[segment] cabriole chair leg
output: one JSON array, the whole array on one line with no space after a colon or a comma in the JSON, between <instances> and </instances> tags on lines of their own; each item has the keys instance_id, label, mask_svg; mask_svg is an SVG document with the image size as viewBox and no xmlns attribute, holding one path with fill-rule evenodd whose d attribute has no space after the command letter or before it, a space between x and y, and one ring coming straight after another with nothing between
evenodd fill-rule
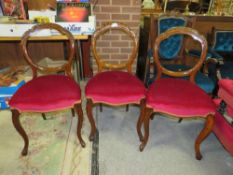
<instances>
[{"instance_id":1,"label":"cabriole chair leg","mask_svg":"<svg viewBox=\"0 0 233 175\"><path fill-rule=\"evenodd\" d=\"M142 99L140 102L140 115L137 122L137 131L139 138L139 139L142 143L143 140L143 136L141 130L142 124L144 120L145 105L146 105L145 99Z\"/></svg>"},{"instance_id":2,"label":"cabriole chair leg","mask_svg":"<svg viewBox=\"0 0 233 175\"><path fill-rule=\"evenodd\" d=\"M29 140L27 135L20 122L19 115L20 117L20 114L18 110L13 109L12 111L11 109L12 115L12 121L15 128L21 136L23 138L24 142L24 147L21 153L22 156L26 156L28 152L28 150Z\"/></svg>"},{"instance_id":3,"label":"cabriole chair leg","mask_svg":"<svg viewBox=\"0 0 233 175\"><path fill-rule=\"evenodd\" d=\"M94 140L94 136L96 133L96 127L95 122L93 116L92 110L93 106L93 101L91 99L87 99L86 109L88 118L91 126L91 131L89 136L89 140L92 141Z\"/></svg>"},{"instance_id":4,"label":"cabriole chair leg","mask_svg":"<svg viewBox=\"0 0 233 175\"><path fill-rule=\"evenodd\" d=\"M74 107L75 111L76 110L78 117L77 133L77 136L82 147L86 147L84 146L86 145L82 138L81 133L82 126L83 120L83 113L81 104L75 104Z\"/></svg>"},{"instance_id":5,"label":"cabriole chair leg","mask_svg":"<svg viewBox=\"0 0 233 175\"><path fill-rule=\"evenodd\" d=\"M195 152L196 156L195 154L197 160L201 160L202 159L202 155L200 151L200 145L205 138L210 134L213 128L214 124L214 117L216 117L212 114L209 114L206 119L205 125L201 132L199 134L195 142Z\"/></svg>"},{"instance_id":6,"label":"cabriole chair leg","mask_svg":"<svg viewBox=\"0 0 233 175\"><path fill-rule=\"evenodd\" d=\"M144 126L144 132L145 132L143 140L139 148L140 151L142 152L144 149L148 141L149 135L149 124L151 116L153 113L153 109L147 108L145 110L144 122L143 120Z\"/></svg>"}]
</instances>

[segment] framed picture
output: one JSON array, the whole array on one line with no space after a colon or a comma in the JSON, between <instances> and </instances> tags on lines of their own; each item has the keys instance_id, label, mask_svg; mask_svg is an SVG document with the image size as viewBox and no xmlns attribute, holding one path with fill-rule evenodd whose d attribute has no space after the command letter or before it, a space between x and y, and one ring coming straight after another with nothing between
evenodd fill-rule
<instances>
[{"instance_id":1,"label":"framed picture","mask_svg":"<svg viewBox=\"0 0 233 175\"><path fill-rule=\"evenodd\" d=\"M88 20L88 18L91 13L91 7L90 3L71 2L70 2L57 2L57 16L56 21L71 22L87 22Z\"/></svg>"},{"instance_id":2,"label":"framed picture","mask_svg":"<svg viewBox=\"0 0 233 175\"><path fill-rule=\"evenodd\" d=\"M19 19L26 19L26 15L24 7L24 3L23 1L25 0L0 0L3 14L5 16L11 16L15 17Z\"/></svg>"}]
</instances>

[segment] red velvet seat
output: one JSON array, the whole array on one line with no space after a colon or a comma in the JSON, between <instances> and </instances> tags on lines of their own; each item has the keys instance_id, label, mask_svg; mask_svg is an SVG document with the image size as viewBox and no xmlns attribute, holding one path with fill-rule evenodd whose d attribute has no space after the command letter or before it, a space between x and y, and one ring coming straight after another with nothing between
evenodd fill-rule
<instances>
[{"instance_id":1,"label":"red velvet seat","mask_svg":"<svg viewBox=\"0 0 233 175\"><path fill-rule=\"evenodd\" d=\"M232 101L233 97L233 80L229 79L224 79L220 80L218 84L219 84L219 87L218 96L226 102L224 103L227 103L232 109L233 107L233 99Z\"/></svg>"},{"instance_id":2,"label":"red velvet seat","mask_svg":"<svg viewBox=\"0 0 233 175\"><path fill-rule=\"evenodd\" d=\"M81 91L78 85L74 80L69 77L61 75L50 75L46 76L43 76L33 79L20 88L14 95L11 99L9 103L11 108L16 109L22 112L30 111L35 112L33 111L40 112L46 112L64 109L71 108L76 104L81 102ZM64 93L64 89L67 91Z\"/></svg>"},{"instance_id":3,"label":"red velvet seat","mask_svg":"<svg viewBox=\"0 0 233 175\"><path fill-rule=\"evenodd\" d=\"M218 94L219 98L218 99L214 99L214 101L218 110L215 117L216 121L214 127L214 132L227 151L233 156L233 123L231 118L229 117L233 118L233 105L232 107L233 101L233 80L227 79L222 79L218 81L219 86L219 90Z\"/></svg>"},{"instance_id":4,"label":"red velvet seat","mask_svg":"<svg viewBox=\"0 0 233 175\"><path fill-rule=\"evenodd\" d=\"M71 66L74 58L75 41L71 33L62 27L56 24L53 23L43 24L33 26L30 30L26 31L22 37L20 45L22 49L25 58L27 62L30 66L32 70L33 75L33 79L21 87L12 97L9 103L12 113L12 117L13 125L24 140L24 147L21 154L24 156L27 155L28 151L29 140L27 135L20 123L20 114L24 112L38 112L43 114L43 116L45 112L50 112L70 108L75 109L78 115L78 119L77 136L82 147L85 147L85 143L81 136L81 131L83 119L83 115L81 103L81 91L79 85L75 81L72 76L71 70ZM68 39L67 44L67 61L65 64L55 67L47 67L39 65L34 60L29 52L28 46L29 38L31 38L31 34L40 30L44 30L45 29L57 30L60 34L65 36ZM51 73L56 73L58 72L64 72L66 75L51 75ZM37 72L43 73L43 75L39 77L37 76Z\"/></svg>"},{"instance_id":5,"label":"red velvet seat","mask_svg":"<svg viewBox=\"0 0 233 175\"><path fill-rule=\"evenodd\" d=\"M105 71L107 72L103 72L99 73L91 79L88 83L86 87L86 98L92 99L93 102L98 103L105 103L115 105L127 104L132 103L139 103L141 99L145 98L145 88L142 82L137 78L126 72L116 71Z\"/></svg>"},{"instance_id":6,"label":"red velvet seat","mask_svg":"<svg viewBox=\"0 0 233 175\"><path fill-rule=\"evenodd\" d=\"M184 27L176 27L166 31L158 36L154 44L154 62L156 63L157 73L157 78L152 84L149 88L146 97L146 106L144 114L142 118L144 124L145 134L143 138L141 131L139 132L139 136L142 142L140 146L140 150L142 151L146 145L148 140L149 134L149 123L153 113L155 112L166 116L167 115L176 117L180 119L189 118L200 118L205 119L205 126L197 137L195 141L195 147L196 159L200 160L202 157L200 150L200 145L213 129L214 123L215 106L211 98L199 87L195 83L195 77L197 73L200 69L205 59L207 50L207 40L196 31L190 28ZM191 43L191 39L199 42L202 51L201 56L198 61L194 66L189 69L182 71L183 70L178 71L168 70L160 61L160 57L159 53L160 43L174 35L183 35L184 37L188 36ZM162 78L162 74L164 74L175 78ZM189 80L179 79L182 77L189 77ZM139 129L142 123L139 122Z\"/></svg>"},{"instance_id":7,"label":"red velvet seat","mask_svg":"<svg viewBox=\"0 0 233 175\"><path fill-rule=\"evenodd\" d=\"M213 130L216 135L223 145L228 152L233 156L233 128L220 113L216 113L215 120L215 124Z\"/></svg>"},{"instance_id":8,"label":"red velvet seat","mask_svg":"<svg viewBox=\"0 0 233 175\"><path fill-rule=\"evenodd\" d=\"M157 112L165 113L167 114L174 115L185 118L189 118L191 116L195 116L195 115L203 117L209 114L215 114L215 106L213 102L209 102L213 100L201 89L197 86L192 83L192 82L180 79L166 78L162 78L164 79L155 80L149 88L148 93L146 98L147 100L147 106L154 109Z\"/></svg>"},{"instance_id":9,"label":"red velvet seat","mask_svg":"<svg viewBox=\"0 0 233 175\"><path fill-rule=\"evenodd\" d=\"M89 138L92 141L96 132L96 127L92 112L93 104L105 104L115 106L133 104L140 104L142 110L145 103L145 94L146 90L143 84L132 72L132 66L137 54L138 46L138 42L135 35L126 25L119 23L110 23L95 31L92 37L92 44L93 54L98 66L98 73L92 78L88 82L85 89L85 93L87 100L87 115L91 125L91 132ZM115 57L117 63L111 62L107 62L106 59L103 59L105 53L97 49L99 38L104 37L105 33L107 38L111 38L112 34L116 31L121 35L121 38L129 38L132 40L132 44L127 40L120 40L120 44L119 44L114 40L109 41L111 46L111 42L116 43L119 45L124 41L126 46L128 43L128 47L122 49L131 49L131 53L129 55L124 53L122 58L126 57L123 63L119 63L122 59L121 57L118 61ZM113 48L105 48L110 50ZM112 38L116 38L114 35ZM120 50L122 48L116 48ZM118 54L121 55L121 53Z\"/></svg>"}]
</instances>

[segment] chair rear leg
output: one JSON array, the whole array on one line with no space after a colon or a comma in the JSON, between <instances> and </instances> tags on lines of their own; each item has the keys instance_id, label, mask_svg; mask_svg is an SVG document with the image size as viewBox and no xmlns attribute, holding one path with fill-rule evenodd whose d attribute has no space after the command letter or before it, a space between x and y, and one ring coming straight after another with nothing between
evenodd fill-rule
<instances>
[{"instance_id":1,"label":"chair rear leg","mask_svg":"<svg viewBox=\"0 0 233 175\"><path fill-rule=\"evenodd\" d=\"M44 120L46 120L47 119L45 113L41 113Z\"/></svg>"},{"instance_id":2,"label":"chair rear leg","mask_svg":"<svg viewBox=\"0 0 233 175\"><path fill-rule=\"evenodd\" d=\"M72 117L75 117L75 112L74 108L71 108Z\"/></svg>"},{"instance_id":3,"label":"chair rear leg","mask_svg":"<svg viewBox=\"0 0 233 175\"><path fill-rule=\"evenodd\" d=\"M200 151L200 145L205 138L210 134L213 128L214 124L214 117L216 117L212 114L209 114L206 119L205 125L201 132L199 134L195 142L195 152L196 156L195 154L197 160L201 160L202 159L202 155Z\"/></svg>"},{"instance_id":4,"label":"chair rear leg","mask_svg":"<svg viewBox=\"0 0 233 175\"><path fill-rule=\"evenodd\" d=\"M75 103L74 108L76 111L78 115L78 119L77 130L77 136L82 147L86 147L84 146L86 145L82 138L81 133L82 126L83 120L83 113L81 104L76 104Z\"/></svg>"},{"instance_id":5,"label":"chair rear leg","mask_svg":"<svg viewBox=\"0 0 233 175\"><path fill-rule=\"evenodd\" d=\"M179 118L178 123L181 123L183 119L184 118Z\"/></svg>"},{"instance_id":6,"label":"chair rear leg","mask_svg":"<svg viewBox=\"0 0 233 175\"><path fill-rule=\"evenodd\" d=\"M129 110L129 104L127 104L126 107L126 112L130 111Z\"/></svg>"},{"instance_id":7,"label":"chair rear leg","mask_svg":"<svg viewBox=\"0 0 233 175\"><path fill-rule=\"evenodd\" d=\"M20 122L19 115L20 117L20 115L19 111L14 109L15 110L11 110L12 114L12 121L15 128L21 136L23 138L24 142L24 148L22 150L21 154L22 156L26 156L28 152L28 150L29 140L27 135Z\"/></svg>"},{"instance_id":8,"label":"chair rear leg","mask_svg":"<svg viewBox=\"0 0 233 175\"><path fill-rule=\"evenodd\" d=\"M87 99L86 109L88 118L91 126L91 131L89 136L89 140L92 141L94 140L94 136L96 133L96 127L95 122L93 116L92 110L93 106L93 101L91 99Z\"/></svg>"},{"instance_id":9,"label":"chair rear leg","mask_svg":"<svg viewBox=\"0 0 233 175\"><path fill-rule=\"evenodd\" d=\"M100 112L103 112L103 104L100 104Z\"/></svg>"},{"instance_id":10,"label":"chair rear leg","mask_svg":"<svg viewBox=\"0 0 233 175\"><path fill-rule=\"evenodd\" d=\"M139 138L139 139L142 143L143 140L143 136L141 130L141 128L144 118L145 113L144 115L145 109L145 99L142 99L140 102L140 115L137 122L137 131Z\"/></svg>"},{"instance_id":11,"label":"chair rear leg","mask_svg":"<svg viewBox=\"0 0 233 175\"><path fill-rule=\"evenodd\" d=\"M153 109L149 108L146 108L145 111L144 122L143 120L144 126L145 134L142 142L139 147L139 150L142 152L144 149L147 143L149 136L149 124L150 118L153 113Z\"/></svg>"}]
</instances>

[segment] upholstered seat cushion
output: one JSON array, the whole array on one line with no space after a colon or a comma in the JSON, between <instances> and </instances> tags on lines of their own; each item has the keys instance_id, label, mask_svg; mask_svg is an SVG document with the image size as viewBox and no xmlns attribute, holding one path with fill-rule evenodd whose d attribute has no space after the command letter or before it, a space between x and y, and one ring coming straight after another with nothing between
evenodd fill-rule
<instances>
[{"instance_id":1,"label":"upholstered seat cushion","mask_svg":"<svg viewBox=\"0 0 233 175\"><path fill-rule=\"evenodd\" d=\"M10 107L22 111L45 112L54 111L59 109L63 109L71 107L75 104L81 102L81 91L79 86L74 80L69 77L62 75L46 75L48 76L43 76L35 78L28 82L24 85L14 94L9 103Z\"/></svg>"},{"instance_id":2,"label":"upholstered seat cushion","mask_svg":"<svg viewBox=\"0 0 233 175\"><path fill-rule=\"evenodd\" d=\"M196 85L187 80L179 79L167 78L163 78L153 82L148 91L147 96L147 106L152 107L155 111L173 115L183 117L191 117L198 116L203 117L209 114L215 114L215 106L211 98L200 88Z\"/></svg>"},{"instance_id":3,"label":"upholstered seat cushion","mask_svg":"<svg viewBox=\"0 0 233 175\"><path fill-rule=\"evenodd\" d=\"M207 76L203 73L199 71L198 72L195 78L195 83L202 89L207 93L210 94L212 93L215 87L214 81ZM171 64L169 65L165 65L163 66L169 70L176 71L182 71L190 69L190 66L183 65L179 65ZM187 80L190 78L188 77L181 77L181 79L185 79ZM163 74L162 77L165 78L170 77L168 76ZM154 77L156 76L156 72L155 71L155 75Z\"/></svg>"},{"instance_id":4,"label":"upholstered seat cushion","mask_svg":"<svg viewBox=\"0 0 233 175\"><path fill-rule=\"evenodd\" d=\"M145 97L145 92L146 90L142 82L135 76L127 72L115 71L105 71L107 72L103 72L99 73L90 80L86 86L85 92L87 98L91 98L95 103L99 102L113 105L117 105L133 103L139 103L141 99Z\"/></svg>"},{"instance_id":5,"label":"upholstered seat cushion","mask_svg":"<svg viewBox=\"0 0 233 175\"><path fill-rule=\"evenodd\" d=\"M218 84L219 84L219 89L218 96L226 102L228 106L229 105L232 109L233 107L233 80L227 79L223 79L221 80L220 80Z\"/></svg>"}]
</instances>

